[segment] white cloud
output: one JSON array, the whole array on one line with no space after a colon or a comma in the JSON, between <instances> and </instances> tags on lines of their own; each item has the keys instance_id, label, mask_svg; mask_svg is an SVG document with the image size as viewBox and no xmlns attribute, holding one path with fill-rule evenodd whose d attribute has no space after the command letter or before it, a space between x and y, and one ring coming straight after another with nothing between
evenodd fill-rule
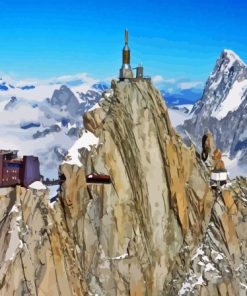
<instances>
[{"instance_id":1,"label":"white cloud","mask_svg":"<svg viewBox=\"0 0 247 296\"><path fill-rule=\"evenodd\" d=\"M63 84L75 81L80 80L83 82L81 83L93 84L99 81L98 79L93 78L88 74L84 72L82 73L78 73L71 75L64 75L55 77L51 77L46 79L33 78L17 79L3 73L0 74L3 80L4 81L8 83L18 87L28 85L38 85L59 84Z\"/></svg>"},{"instance_id":2,"label":"white cloud","mask_svg":"<svg viewBox=\"0 0 247 296\"><path fill-rule=\"evenodd\" d=\"M153 83L159 88L165 90L166 90L170 93L176 93L182 91L180 90L185 90L194 88L198 88L202 89L204 84L203 82L199 81L192 81L188 79L184 78L182 79L168 78L161 75L156 75L152 77L152 78Z\"/></svg>"},{"instance_id":3,"label":"white cloud","mask_svg":"<svg viewBox=\"0 0 247 296\"><path fill-rule=\"evenodd\" d=\"M176 79L172 78L167 78L169 79L165 79L164 82L167 83L173 84L176 83Z\"/></svg>"},{"instance_id":4,"label":"white cloud","mask_svg":"<svg viewBox=\"0 0 247 296\"><path fill-rule=\"evenodd\" d=\"M157 85L166 84L175 84L177 82L176 79L172 78L166 78L161 75L156 75L152 77L152 79L153 83Z\"/></svg>"},{"instance_id":5,"label":"white cloud","mask_svg":"<svg viewBox=\"0 0 247 296\"><path fill-rule=\"evenodd\" d=\"M169 93L173 93L175 91L172 87L168 87L170 88L167 88L167 90Z\"/></svg>"},{"instance_id":6,"label":"white cloud","mask_svg":"<svg viewBox=\"0 0 247 296\"><path fill-rule=\"evenodd\" d=\"M199 81L188 81L184 82L181 82L177 84L180 89L183 90L194 88L199 87L197 88L201 88L203 86L203 82Z\"/></svg>"},{"instance_id":7,"label":"white cloud","mask_svg":"<svg viewBox=\"0 0 247 296\"><path fill-rule=\"evenodd\" d=\"M152 77L152 80L154 84L157 84L162 83L166 80L162 77L164 76L158 75L156 75Z\"/></svg>"},{"instance_id":8,"label":"white cloud","mask_svg":"<svg viewBox=\"0 0 247 296\"><path fill-rule=\"evenodd\" d=\"M32 78L22 79L18 80L7 75L3 74L0 77L5 82L16 87L17 88L11 88L6 92L2 92L0 95L1 99L9 98L13 96L31 101L42 101L48 97L51 97L54 91L60 88L62 84L67 84L75 94L75 96L77 92L84 92L88 90L91 86L100 81L93 78L86 73L78 73L73 75L65 75L56 77L52 77L47 79L38 79ZM27 85L34 85L35 87L34 89L24 90L19 88Z\"/></svg>"},{"instance_id":9,"label":"white cloud","mask_svg":"<svg viewBox=\"0 0 247 296\"><path fill-rule=\"evenodd\" d=\"M58 84L62 83L66 83L78 80L80 80L84 83L91 84L93 84L99 81L99 80L93 78L89 75L86 73L76 73L78 74L70 75L65 75L57 77L49 78L51 79L46 80L46 82L58 83Z\"/></svg>"}]
</instances>

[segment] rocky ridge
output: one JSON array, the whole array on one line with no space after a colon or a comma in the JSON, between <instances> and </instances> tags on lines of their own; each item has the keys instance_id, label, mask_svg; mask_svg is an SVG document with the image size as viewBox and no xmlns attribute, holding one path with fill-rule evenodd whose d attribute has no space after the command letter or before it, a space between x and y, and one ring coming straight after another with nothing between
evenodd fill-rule
<instances>
[{"instance_id":1,"label":"rocky ridge","mask_svg":"<svg viewBox=\"0 0 247 296\"><path fill-rule=\"evenodd\" d=\"M208 184L209 173L197 154L193 146L188 148L174 130L171 125L166 107L160 94L149 81L118 82L112 81L112 93L105 94L98 107L84 114L84 127L99 139L98 145L80 149L81 166L64 163L60 168L60 174L64 175L65 181L61 187L60 198L53 206L49 205L46 191L36 191L19 187L15 190L1 195L0 201L4 218L1 222L2 246L0 276L0 292L4 295L99 295L225 295L240 295L245 292L246 279L244 275L246 243L247 235L241 230L245 228L247 179L240 179L224 189L222 196L215 197ZM112 181L110 185L86 184L86 175L92 173L109 175ZM212 278L210 273L211 265L218 270L217 277ZM227 267L230 272L223 272Z\"/></svg>"}]
</instances>

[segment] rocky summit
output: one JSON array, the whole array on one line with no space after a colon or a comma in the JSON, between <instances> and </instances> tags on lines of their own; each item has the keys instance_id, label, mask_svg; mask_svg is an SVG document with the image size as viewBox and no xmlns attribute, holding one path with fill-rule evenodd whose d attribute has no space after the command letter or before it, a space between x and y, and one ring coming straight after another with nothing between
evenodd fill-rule
<instances>
[{"instance_id":1,"label":"rocky summit","mask_svg":"<svg viewBox=\"0 0 247 296\"><path fill-rule=\"evenodd\" d=\"M78 147L79 165L69 161L60 165L60 174L64 181L61 186L59 199L53 204L48 203L47 190L28 189L20 187L13 189L2 191L0 196L1 212L0 295L61 295L65 296L76 295L124 296L129 295L167 296L180 295L246 295L247 287L246 269L247 225L247 179L240 178L227 185L221 192L214 192L209 185L209 172L193 146L187 147L171 125L166 106L160 94L148 80L127 80L120 82L112 81L112 91L104 93L99 105L84 114L83 119L86 130L82 136L93 134L98 140L96 144ZM109 176L111 184L87 183L87 176L92 174L99 176Z\"/></svg>"}]
</instances>

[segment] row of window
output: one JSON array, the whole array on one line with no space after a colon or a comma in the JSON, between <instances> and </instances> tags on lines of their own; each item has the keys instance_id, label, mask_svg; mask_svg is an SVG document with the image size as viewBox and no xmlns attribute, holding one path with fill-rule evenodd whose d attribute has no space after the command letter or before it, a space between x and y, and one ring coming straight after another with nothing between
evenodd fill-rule
<instances>
[{"instance_id":1,"label":"row of window","mask_svg":"<svg viewBox=\"0 0 247 296\"><path fill-rule=\"evenodd\" d=\"M7 182L10 180L8 178L4 179L5 178L2 178L2 182ZM15 176L12 176L11 179L13 180L17 180L19 179Z\"/></svg>"},{"instance_id":2,"label":"row of window","mask_svg":"<svg viewBox=\"0 0 247 296\"><path fill-rule=\"evenodd\" d=\"M17 173L19 171L15 170L13 170L12 169L12 173ZM9 172L11 173L11 171L10 170L6 170L6 173L10 173Z\"/></svg>"}]
</instances>

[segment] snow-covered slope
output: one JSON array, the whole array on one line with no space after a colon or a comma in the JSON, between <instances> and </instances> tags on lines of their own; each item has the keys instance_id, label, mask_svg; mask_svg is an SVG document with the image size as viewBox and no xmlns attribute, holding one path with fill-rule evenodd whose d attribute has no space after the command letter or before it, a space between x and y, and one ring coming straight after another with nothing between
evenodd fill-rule
<instances>
[{"instance_id":1,"label":"snow-covered slope","mask_svg":"<svg viewBox=\"0 0 247 296\"><path fill-rule=\"evenodd\" d=\"M170 119L172 123L173 127L177 127L179 125L183 124L186 119L187 121L190 117L191 119L191 114L189 114L193 106L194 105L179 105L175 107L172 107L168 108L168 111Z\"/></svg>"},{"instance_id":2,"label":"snow-covered slope","mask_svg":"<svg viewBox=\"0 0 247 296\"><path fill-rule=\"evenodd\" d=\"M212 73L207 80L203 94L202 99L196 102L191 112L191 118L185 121L183 126L178 127L178 131L188 140L188 133L193 141L201 150L201 139L204 133L208 131L212 132L215 138L217 146L229 157L229 163L234 171L238 170L247 174L247 65L232 51L228 50L224 50L218 60ZM234 163L240 167L233 166Z\"/></svg>"},{"instance_id":3,"label":"snow-covered slope","mask_svg":"<svg viewBox=\"0 0 247 296\"><path fill-rule=\"evenodd\" d=\"M247 80L242 80L244 81L236 81L232 86L228 94L225 99L221 104L217 106L217 108L213 110L212 115L212 116L217 118L219 120L223 118L231 111L231 112L237 110L240 105L245 97L247 89Z\"/></svg>"}]
</instances>

